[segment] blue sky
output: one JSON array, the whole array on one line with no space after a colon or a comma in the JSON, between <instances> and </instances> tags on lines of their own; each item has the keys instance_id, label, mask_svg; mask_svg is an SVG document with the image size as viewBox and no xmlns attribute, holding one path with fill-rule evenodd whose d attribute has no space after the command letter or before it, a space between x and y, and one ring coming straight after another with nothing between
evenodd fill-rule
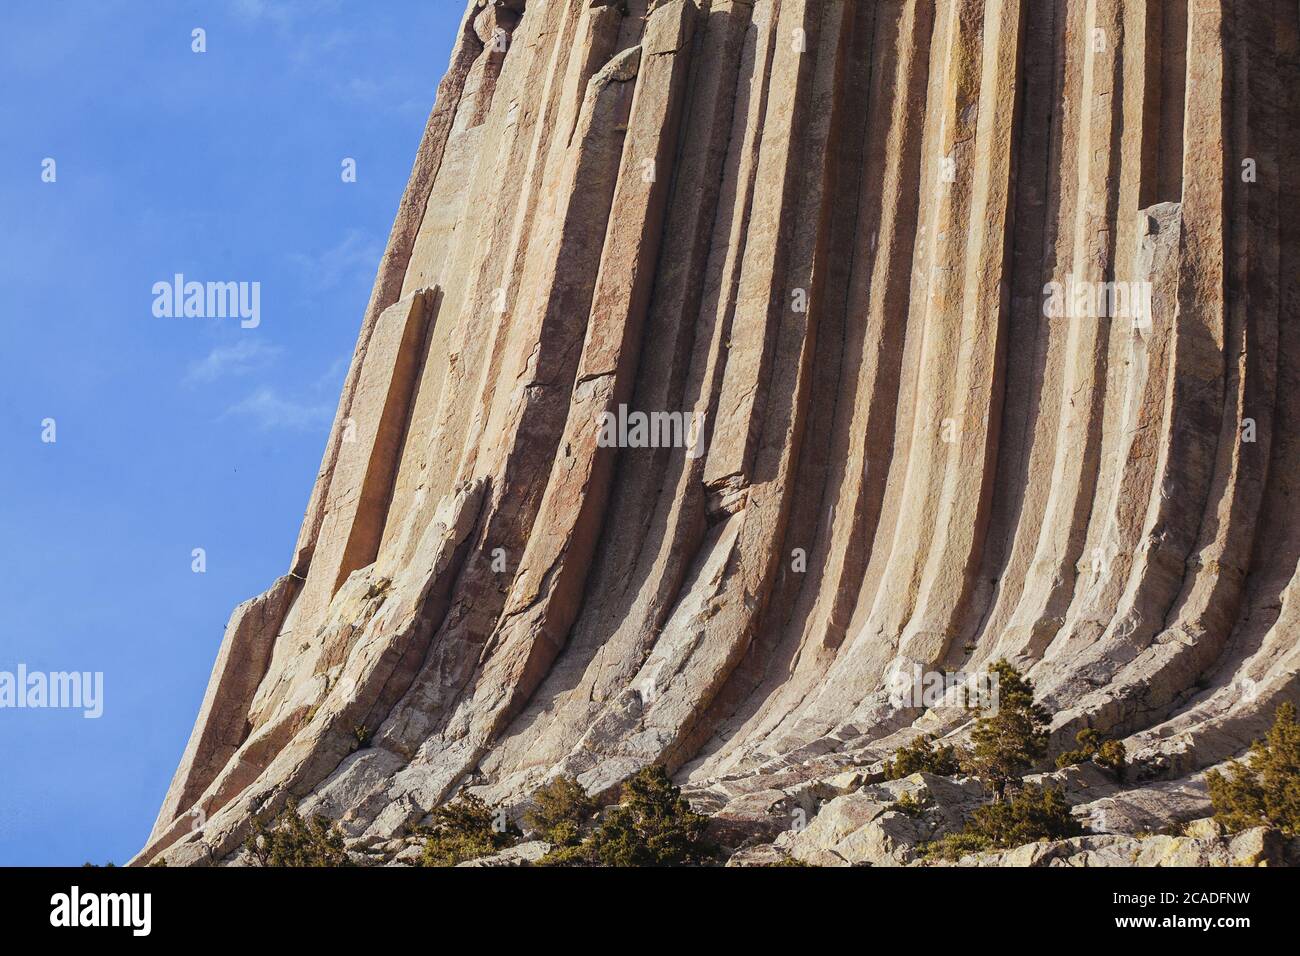
<instances>
[{"instance_id":1,"label":"blue sky","mask_svg":"<svg viewBox=\"0 0 1300 956\"><path fill-rule=\"evenodd\" d=\"M220 0L156 3L101 0L4 0L0 17L0 494L0 671L103 671L104 714L94 721L73 710L0 708L0 865L123 862L142 846L191 728L229 612L286 570L375 270L464 7L462 0ZM260 326L242 329L237 318L155 318L152 285L177 273L198 281L260 282ZM357 183L341 181L343 158L356 159ZM191 51L194 28L206 29L207 53ZM206 550L206 573L192 572L194 548ZM55 182L42 182L44 159L54 158ZM55 420L55 442L42 441L44 419Z\"/></svg>"}]
</instances>

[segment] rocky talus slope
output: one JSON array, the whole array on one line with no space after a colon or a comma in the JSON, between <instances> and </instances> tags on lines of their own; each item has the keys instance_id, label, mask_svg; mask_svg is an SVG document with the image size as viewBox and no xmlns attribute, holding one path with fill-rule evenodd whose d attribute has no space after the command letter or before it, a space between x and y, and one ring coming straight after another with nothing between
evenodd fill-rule
<instances>
[{"instance_id":1,"label":"rocky talus slope","mask_svg":"<svg viewBox=\"0 0 1300 956\"><path fill-rule=\"evenodd\" d=\"M899 672L974 672L1003 657L1025 670L1053 717L1053 754L1087 726L1125 741L1130 763L1123 784L1090 765L1052 773L1093 835L1007 853L1135 863L1191 852L1198 835L1134 838L1208 813L1204 775L1262 735L1280 701L1300 699L1300 3L1290 0L471 0L394 223L288 573L233 613L193 734L140 862L203 863L234 860L255 811L275 811L289 798L338 822L355 848L384 846L463 788L515 809L547 778L565 773L602 798L643 765L664 762L733 848L755 857L784 848L814 862L908 862L910 841L879 787L957 788L933 813L960 804L969 781L878 783L878 760L925 731L962 738L971 715L890 692ZM603 440L604 414L657 413L665 441ZM1202 832L1206 861L1270 854L1266 833L1249 847Z\"/></svg>"}]
</instances>

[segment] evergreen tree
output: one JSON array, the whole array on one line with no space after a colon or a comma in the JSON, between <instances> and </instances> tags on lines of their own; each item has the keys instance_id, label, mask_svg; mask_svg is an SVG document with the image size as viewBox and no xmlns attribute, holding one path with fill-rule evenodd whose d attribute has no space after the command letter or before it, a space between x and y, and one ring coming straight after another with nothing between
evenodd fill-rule
<instances>
[{"instance_id":1,"label":"evergreen tree","mask_svg":"<svg viewBox=\"0 0 1300 956\"><path fill-rule=\"evenodd\" d=\"M925 846L922 851L925 856L954 860L968 854L998 849L1007 849L1042 840L1062 839L1082 834L1082 828L1070 812L1070 807L1060 790L1028 785L1008 800L976 808L964 829Z\"/></svg>"},{"instance_id":2,"label":"evergreen tree","mask_svg":"<svg viewBox=\"0 0 1300 956\"><path fill-rule=\"evenodd\" d=\"M426 836L421 858L421 865L431 867L450 867L469 860L493 854L514 844L518 833L504 820L504 814L475 795L463 794L454 801L432 810L430 826L420 829Z\"/></svg>"},{"instance_id":3,"label":"evergreen tree","mask_svg":"<svg viewBox=\"0 0 1300 956\"><path fill-rule=\"evenodd\" d=\"M702 862L708 855L704 850L702 838L707 818L693 811L663 767L656 765L643 770L625 783L622 802L611 811L593 838L592 847L597 859L605 866L671 866Z\"/></svg>"},{"instance_id":4,"label":"evergreen tree","mask_svg":"<svg viewBox=\"0 0 1300 956\"><path fill-rule=\"evenodd\" d=\"M537 831L541 838L555 846L575 846L581 842L585 829L591 822L598 808L575 778L560 776L534 793L534 807L524 814L525 824L531 829Z\"/></svg>"},{"instance_id":5,"label":"evergreen tree","mask_svg":"<svg viewBox=\"0 0 1300 956\"><path fill-rule=\"evenodd\" d=\"M252 831L245 841L244 847L259 865L271 867L335 867L352 865L345 850L343 835L336 825L323 816L315 816L309 822L300 816L295 801L289 800L286 807L274 821L269 823L263 815L254 815L252 822Z\"/></svg>"},{"instance_id":6,"label":"evergreen tree","mask_svg":"<svg viewBox=\"0 0 1300 956\"><path fill-rule=\"evenodd\" d=\"M1113 772L1122 779L1127 756L1126 749L1121 741L1110 739L1103 739L1097 731L1092 729L1083 729L1076 734L1076 740L1080 749L1064 752L1057 757L1056 766L1061 769L1091 760L1100 766Z\"/></svg>"},{"instance_id":7,"label":"evergreen tree","mask_svg":"<svg viewBox=\"0 0 1300 956\"><path fill-rule=\"evenodd\" d=\"M950 745L936 745L937 735L927 734L900 748L883 764L884 780L900 779L917 772L926 772L942 776L953 776L960 772L960 764L954 747Z\"/></svg>"},{"instance_id":8,"label":"evergreen tree","mask_svg":"<svg viewBox=\"0 0 1300 956\"><path fill-rule=\"evenodd\" d=\"M578 845L563 847L549 854L540 862L544 865L630 867L694 865L706 862L713 854L702 838L708 818L693 811L661 766L650 766L625 782L620 804L608 811L598 828Z\"/></svg>"},{"instance_id":9,"label":"evergreen tree","mask_svg":"<svg viewBox=\"0 0 1300 956\"><path fill-rule=\"evenodd\" d=\"M1014 786L1047 752L1049 714L1045 709L1033 701L1034 685L1006 660L999 660L989 668L998 678L996 708L982 708L971 736L972 748L966 759L967 769L991 786L997 800L1001 800L1008 786Z\"/></svg>"},{"instance_id":10,"label":"evergreen tree","mask_svg":"<svg viewBox=\"0 0 1300 956\"><path fill-rule=\"evenodd\" d=\"M1274 723L1264 739L1256 740L1251 746L1247 763L1231 761L1226 775L1214 770L1206 778L1214 810L1214 818L1232 832L1263 825L1278 828L1289 836L1300 836L1300 726L1296 719L1296 707L1286 701L1277 708Z\"/></svg>"}]
</instances>

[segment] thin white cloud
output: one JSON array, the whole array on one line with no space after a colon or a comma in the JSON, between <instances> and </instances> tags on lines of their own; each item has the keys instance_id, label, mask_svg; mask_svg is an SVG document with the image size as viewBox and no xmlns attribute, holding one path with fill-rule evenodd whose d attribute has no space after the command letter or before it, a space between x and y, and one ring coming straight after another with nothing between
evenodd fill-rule
<instances>
[{"instance_id":1,"label":"thin white cloud","mask_svg":"<svg viewBox=\"0 0 1300 956\"><path fill-rule=\"evenodd\" d=\"M262 386L228 409L222 417L247 417L264 430L279 429L312 429L327 425L332 421L334 408L332 404L324 402L312 403L284 397L274 387Z\"/></svg>"},{"instance_id":2,"label":"thin white cloud","mask_svg":"<svg viewBox=\"0 0 1300 956\"><path fill-rule=\"evenodd\" d=\"M353 107L360 106L371 111L381 111L388 114L426 116L431 106L422 97L411 97L411 78L407 76L387 76L379 77L363 76L333 83L331 89L337 98Z\"/></svg>"},{"instance_id":3,"label":"thin white cloud","mask_svg":"<svg viewBox=\"0 0 1300 956\"><path fill-rule=\"evenodd\" d=\"M239 376L268 367L282 350L252 337L243 337L233 344L214 347L205 357L190 364L184 378L186 384L203 384L213 382L225 377Z\"/></svg>"},{"instance_id":4,"label":"thin white cloud","mask_svg":"<svg viewBox=\"0 0 1300 956\"><path fill-rule=\"evenodd\" d=\"M339 5L337 0L233 0L232 7L235 14L240 18L251 21L265 21L273 23L280 27L286 28L299 18L336 10Z\"/></svg>"},{"instance_id":5,"label":"thin white cloud","mask_svg":"<svg viewBox=\"0 0 1300 956\"><path fill-rule=\"evenodd\" d=\"M323 18L335 15L340 8L339 0L232 0L232 10L237 17L254 26L269 24L290 47L289 58L297 65L312 65L355 39L353 31L335 28L323 32L311 28Z\"/></svg>"},{"instance_id":6,"label":"thin white cloud","mask_svg":"<svg viewBox=\"0 0 1300 956\"><path fill-rule=\"evenodd\" d=\"M292 261L304 271L311 286L319 290L325 290L335 287L344 279L352 276L356 273L372 274L377 270L383 250L379 242L370 234L362 230L350 229L334 245L316 254L296 253L291 256Z\"/></svg>"},{"instance_id":7,"label":"thin white cloud","mask_svg":"<svg viewBox=\"0 0 1300 956\"><path fill-rule=\"evenodd\" d=\"M236 15L247 20L269 20L286 25L292 18L293 12L290 4L273 0L233 0L233 9Z\"/></svg>"}]
</instances>

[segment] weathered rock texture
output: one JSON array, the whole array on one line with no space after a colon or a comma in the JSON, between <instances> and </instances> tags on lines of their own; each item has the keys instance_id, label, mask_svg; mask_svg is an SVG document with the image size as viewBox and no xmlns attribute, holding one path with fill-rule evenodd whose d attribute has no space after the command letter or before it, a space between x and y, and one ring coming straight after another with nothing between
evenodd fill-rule
<instances>
[{"instance_id":1,"label":"weathered rock texture","mask_svg":"<svg viewBox=\"0 0 1300 956\"><path fill-rule=\"evenodd\" d=\"M1262 733L1279 701L1300 698L1300 507L1300 83L1297 0L471 0L398 212L287 577L234 612L194 734L140 863L230 860L255 810L273 810L290 797L337 820L360 848L385 843L463 786L514 806L552 774L572 774L599 795L647 763L664 762L738 839L792 841L790 815L831 813L802 841L824 854L853 839L893 854L890 832L861 832L881 808L868 779L831 784L926 729L961 735L965 712L897 706L885 691L892 667L975 670L1002 656L1027 668L1055 717L1056 751L1086 725L1124 739L1133 758L1127 784L1084 779L1070 795L1096 830L1128 834L1206 813L1201 775ZM596 417L624 405L632 411L693 413L703 424L698 448L602 447ZM1151 317L1045 315L1049 283L1150 283Z\"/></svg>"}]
</instances>

